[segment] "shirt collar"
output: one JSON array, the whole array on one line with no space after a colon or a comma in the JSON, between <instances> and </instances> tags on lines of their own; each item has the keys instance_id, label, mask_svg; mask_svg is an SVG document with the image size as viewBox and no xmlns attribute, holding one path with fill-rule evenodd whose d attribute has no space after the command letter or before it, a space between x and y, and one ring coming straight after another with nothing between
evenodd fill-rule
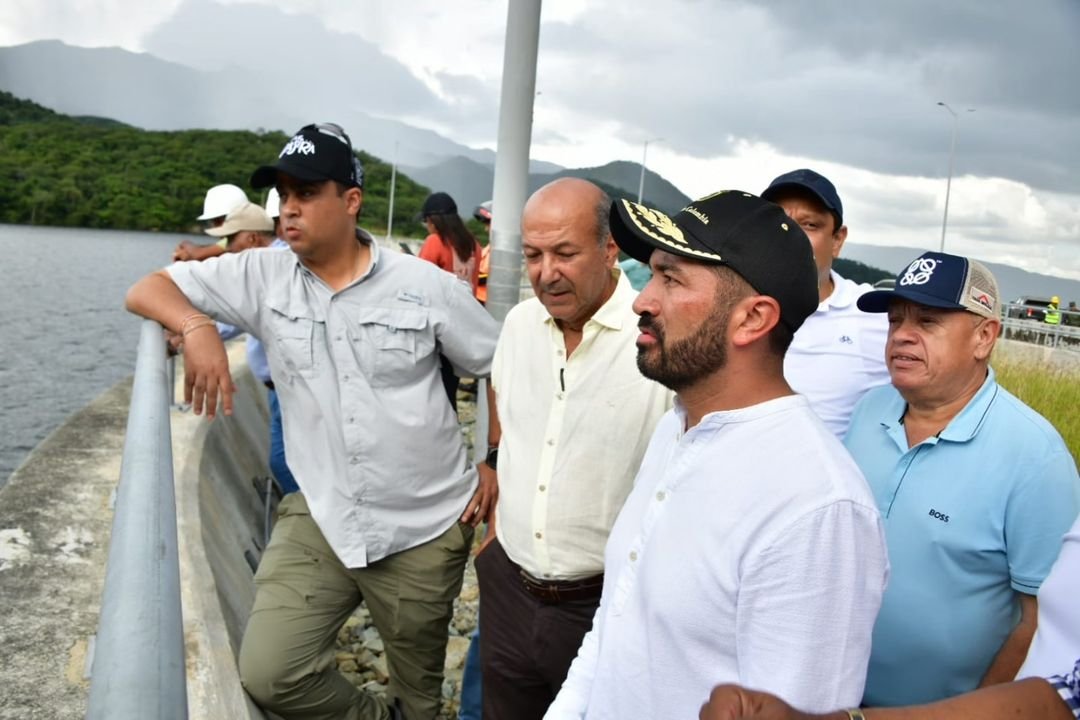
<instances>
[{"instance_id":1,"label":"shirt collar","mask_svg":"<svg viewBox=\"0 0 1080 720\"><path fill-rule=\"evenodd\" d=\"M382 252L380 245L371 235L357 226L356 231L356 237L358 242L366 242L370 250L370 260L368 268L362 275L347 286L350 287L366 279L377 271ZM313 277L315 277L311 270L304 265L299 257L294 255L297 264L302 271Z\"/></svg>"},{"instance_id":2,"label":"shirt collar","mask_svg":"<svg viewBox=\"0 0 1080 720\"><path fill-rule=\"evenodd\" d=\"M619 268L615 267L610 270L617 278L616 287L612 294L587 322L586 326L594 322L606 328L618 331L622 329L627 319L625 309L633 300L636 295L625 275ZM549 313L545 313L544 323L555 325L554 319Z\"/></svg>"},{"instance_id":3,"label":"shirt collar","mask_svg":"<svg viewBox=\"0 0 1080 720\"><path fill-rule=\"evenodd\" d=\"M974 438L981 426L997 394L998 387L993 369L988 367L987 376L982 385L957 416L953 418L939 435L941 439L957 442L965 442Z\"/></svg>"},{"instance_id":4,"label":"shirt collar","mask_svg":"<svg viewBox=\"0 0 1080 720\"><path fill-rule=\"evenodd\" d=\"M833 283L833 292L823 301L819 304L818 311L826 312L830 309L842 309L850 306L858 299L857 285L849 282L834 270L830 270L830 277Z\"/></svg>"},{"instance_id":5,"label":"shirt collar","mask_svg":"<svg viewBox=\"0 0 1080 720\"><path fill-rule=\"evenodd\" d=\"M987 376L980 388L964 407L946 426L937 436L936 440L946 440L952 442L967 442L974 438L981 426L997 394L998 387L993 369L988 367ZM890 406L886 408L886 414L882 424L890 433L898 433L897 438L902 435L903 418L907 405L901 395L894 390L894 395ZM903 449L907 449L905 437Z\"/></svg>"}]
</instances>

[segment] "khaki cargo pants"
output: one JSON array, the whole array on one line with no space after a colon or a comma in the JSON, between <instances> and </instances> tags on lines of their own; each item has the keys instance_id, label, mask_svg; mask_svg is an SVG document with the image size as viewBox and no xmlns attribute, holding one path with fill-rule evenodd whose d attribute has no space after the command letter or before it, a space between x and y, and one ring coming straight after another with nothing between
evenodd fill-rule
<instances>
[{"instance_id":1,"label":"khaki cargo pants","mask_svg":"<svg viewBox=\"0 0 1080 720\"><path fill-rule=\"evenodd\" d=\"M335 665L336 633L361 602L365 602L385 645L389 681L388 698L398 700L407 720L434 720L441 706L443 673L453 599L459 594L473 533L472 527L456 522L440 536L420 546L391 555L364 568L346 569L325 541L299 492L284 498L272 536L255 577L256 597L241 645L239 663L242 684L259 706L286 719L386 720L390 715L385 703L357 689L338 672Z\"/></svg>"}]
</instances>

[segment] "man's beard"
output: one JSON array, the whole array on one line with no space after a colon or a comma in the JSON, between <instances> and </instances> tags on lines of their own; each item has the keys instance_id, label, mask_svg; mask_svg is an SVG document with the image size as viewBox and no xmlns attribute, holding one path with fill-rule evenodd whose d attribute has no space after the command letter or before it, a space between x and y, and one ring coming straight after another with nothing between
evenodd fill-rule
<instances>
[{"instance_id":1,"label":"man's beard","mask_svg":"<svg viewBox=\"0 0 1080 720\"><path fill-rule=\"evenodd\" d=\"M730 301L718 299L715 309L689 337L669 343L665 342L665 332L650 313L643 313L638 324L639 328L646 329L656 337L657 342L652 348L638 348L637 363L641 375L658 382L677 393L688 389L702 379L724 367L726 363L726 337L730 316Z\"/></svg>"}]
</instances>

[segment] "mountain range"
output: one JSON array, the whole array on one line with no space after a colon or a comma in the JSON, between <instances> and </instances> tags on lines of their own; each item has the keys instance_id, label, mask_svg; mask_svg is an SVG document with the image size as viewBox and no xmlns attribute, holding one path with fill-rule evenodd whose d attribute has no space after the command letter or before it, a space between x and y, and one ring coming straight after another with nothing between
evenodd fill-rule
<instances>
[{"instance_id":1,"label":"mountain range","mask_svg":"<svg viewBox=\"0 0 1080 720\"><path fill-rule=\"evenodd\" d=\"M304 110L302 116L294 108L328 108L326 97L306 97L302 88L282 100L272 77L233 66L227 70L204 70L117 48L79 48L50 39L17 46L0 48L0 89L68 115L105 117L140 128L152 130L213 129L281 130L288 132L308 122L312 113L333 118L349 131L356 147L399 166L416 180L432 188L446 190L456 198L463 214L468 215L473 207L492 198L495 153L488 149L474 149L432 131L364 112L348 102L335 103L332 110ZM530 191L554 178L568 175L592 179L616 196L636 198L641 165L620 161L596 168L570 169L537 159L530 161ZM646 171L647 198L662 209L674 211L684 206L690 199L657 173Z\"/></svg>"},{"instance_id":2,"label":"mountain range","mask_svg":"<svg viewBox=\"0 0 1080 720\"><path fill-rule=\"evenodd\" d=\"M358 110L359 101L330 106L320 93L325 85L292 88L287 100L281 97L273 75L234 67L223 70L200 69L117 48L79 48L51 39L0 49L0 88L65 114L80 117L106 118L144 129L283 129L288 132L317 117L333 118L349 130L357 148L397 163L410 177L433 190L445 190L455 196L461 213L467 217L475 205L492 198L494 151L469 147L432 131ZM635 162L616 161L600 167L570 169L532 159L529 186L531 190L552 179L566 175L590 178L614 196L636 198L641 166ZM1013 267L991 263L1006 301L1025 294L1044 296L1059 294L1064 301L1080 299L1080 282L1027 272ZM894 272L922 252L917 249L846 244L843 256ZM672 213L685 205L690 199L659 174L646 170L644 201Z\"/></svg>"},{"instance_id":3,"label":"mountain range","mask_svg":"<svg viewBox=\"0 0 1080 720\"><path fill-rule=\"evenodd\" d=\"M462 214L467 215L479 204L493 198L494 171L491 166L458 155L427 167L408 167L402 168L410 177L432 189L448 192L455 200ZM602 166L571 169L561 168L554 172L531 172L527 187L530 193L547 183L561 177L578 177L588 179L599 185L612 197L636 200L641 167L638 163L615 161ZM672 214L689 204L690 198L657 173L647 169L643 202Z\"/></svg>"}]
</instances>

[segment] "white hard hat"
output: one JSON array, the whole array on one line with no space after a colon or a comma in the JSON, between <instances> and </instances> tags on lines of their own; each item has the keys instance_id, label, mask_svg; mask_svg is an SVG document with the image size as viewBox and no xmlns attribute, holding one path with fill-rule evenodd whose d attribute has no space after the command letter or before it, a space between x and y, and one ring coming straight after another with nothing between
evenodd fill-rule
<instances>
[{"instance_id":1,"label":"white hard hat","mask_svg":"<svg viewBox=\"0 0 1080 720\"><path fill-rule=\"evenodd\" d=\"M222 184L213 187L208 190L204 199L203 212L196 220L204 221L219 217L223 217L238 206L249 201L243 190L234 184Z\"/></svg>"},{"instance_id":2,"label":"white hard hat","mask_svg":"<svg viewBox=\"0 0 1080 720\"><path fill-rule=\"evenodd\" d=\"M280 216L280 197L276 188L271 188L267 196L265 204L265 212L272 218L276 218Z\"/></svg>"}]
</instances>

